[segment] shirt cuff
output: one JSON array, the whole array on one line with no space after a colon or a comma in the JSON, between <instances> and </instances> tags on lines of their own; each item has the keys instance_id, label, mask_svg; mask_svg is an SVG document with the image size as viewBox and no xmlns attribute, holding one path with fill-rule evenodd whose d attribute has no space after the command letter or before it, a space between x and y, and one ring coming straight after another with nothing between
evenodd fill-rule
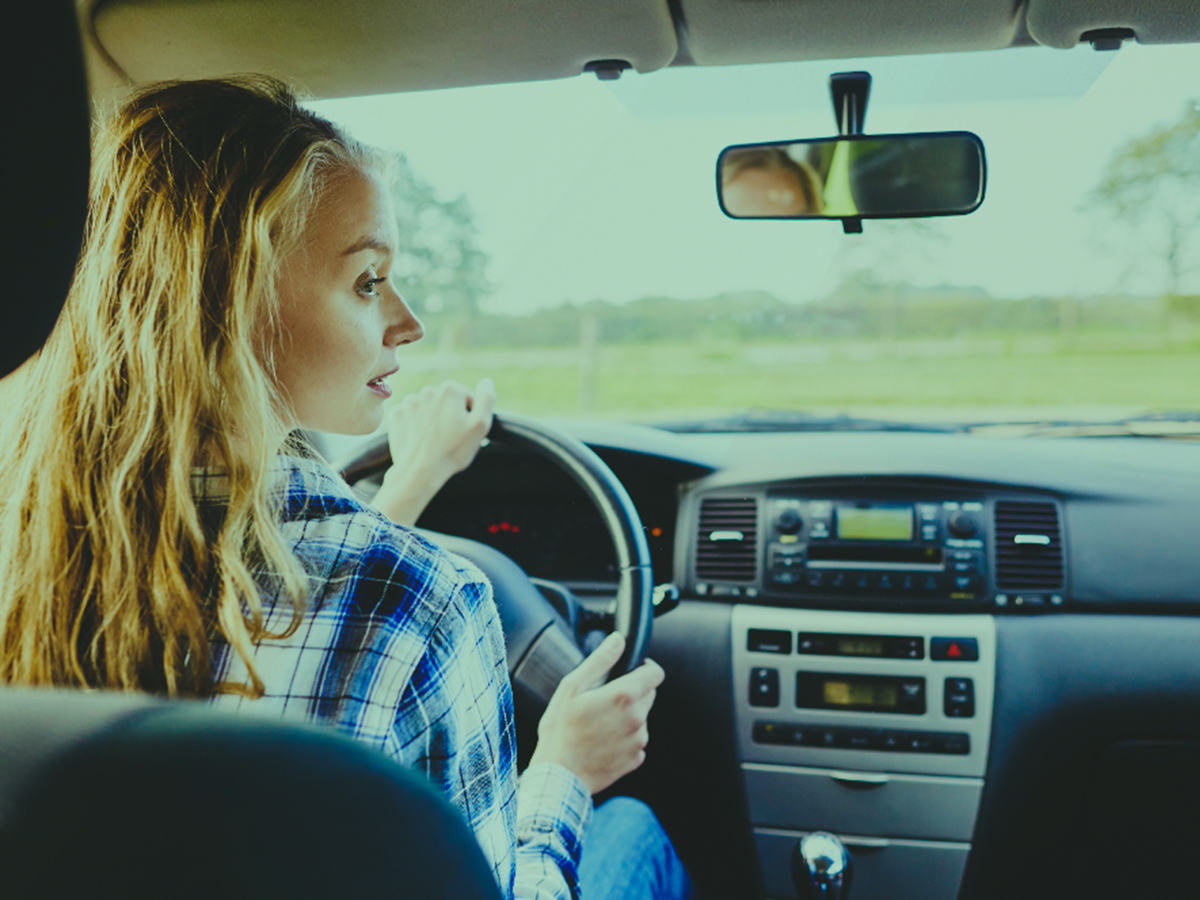
<instances>
[{"instance_id":1,"label":"shirt cuff","mask_svg":"<svg viewBox=\"0 0 1200 900\"><path fill-rule=\"evenodd\" d=\"M519 778L517 799L518 815L517 834L536 831L555 830L575 838L568 843L581 843L592 816L593 808L592 798L582 781L566 767L556 763L544 762L529 766ZM574 846L572 854L577 861L579 846Z\"/></svg>"}]
</instances>

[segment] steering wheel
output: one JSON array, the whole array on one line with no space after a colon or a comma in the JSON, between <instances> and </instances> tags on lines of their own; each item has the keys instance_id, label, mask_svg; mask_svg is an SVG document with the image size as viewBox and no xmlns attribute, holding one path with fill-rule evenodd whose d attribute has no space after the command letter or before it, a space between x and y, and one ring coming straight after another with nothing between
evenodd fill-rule
<instances>
[{"instance_id":1,"label":"steering wheel","mask_svg":"<svg viewBox=\"0 0 1200 900\"><path fill-rule=\"evenodd\" d=\"M619 572L614 629L626 637L625 651L609 674L610 681L640 665L650 639L653 619L653 577L648 546L640 518L626 490L608 466L582 442L530 418L507 412L495 415L488 439L535 453L555 464L582 488L601 515L616 551ZM508 665L517 704L530 708L544 707L563 676L584 658L573 631L513 559L485 544L456 536L425 532L433 542L474 562L491 581L508 648ZM373 441L341 466L341 474L350 483L382 474L392 462L386 433Z\"/></svg>"}]
</instances>

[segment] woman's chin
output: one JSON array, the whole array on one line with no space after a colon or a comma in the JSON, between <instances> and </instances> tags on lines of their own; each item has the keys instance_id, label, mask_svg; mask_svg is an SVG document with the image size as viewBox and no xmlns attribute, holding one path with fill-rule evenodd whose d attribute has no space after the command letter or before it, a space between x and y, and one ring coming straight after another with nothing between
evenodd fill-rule
<instances>
[{"instance_id":1,"label":"woman's chin","mask_svg":"<svg viewBox=\"0 0 1200 900\"><path fill-rule=\"evenodd\" d=\"M323 433L350 436L364 436L376 433L383 425L383 408L381 403L377 409L363 414L351 417L344 416L318 422L304 422L301 427Z\"/></svg>"}]
</instances>

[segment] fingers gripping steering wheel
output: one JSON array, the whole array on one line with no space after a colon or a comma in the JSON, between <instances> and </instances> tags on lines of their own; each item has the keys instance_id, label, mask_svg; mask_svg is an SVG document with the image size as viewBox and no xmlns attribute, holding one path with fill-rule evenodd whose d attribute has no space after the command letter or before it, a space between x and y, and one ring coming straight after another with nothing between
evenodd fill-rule
<instances>
[{"instance_id":1,"label":"fingers gripping steering wheel","mask_svg":"<svg viewBox=\"0 0 1200 900\"><path fill-rule=\"evenodd\" d=\"M626 637L625 651L611 671L610 680L640 665L651 636L653 616L653 577L648 547L640 518L624 487L604 462L582 442L534 420L512 413L496 414L488 439L532 452L554 463L583 489L600 514L613 541L619 569L614 628ZM472 561L489 577L505 634L509 669L518 705L543 708L562 678L584 658L571 629L515 562L488 545L455 536L427 533L433 542ZM387 437L383 434L342 466L342 476L351 484L368 477L381 475L392 464Z\"/></svg>"}]
</instances>

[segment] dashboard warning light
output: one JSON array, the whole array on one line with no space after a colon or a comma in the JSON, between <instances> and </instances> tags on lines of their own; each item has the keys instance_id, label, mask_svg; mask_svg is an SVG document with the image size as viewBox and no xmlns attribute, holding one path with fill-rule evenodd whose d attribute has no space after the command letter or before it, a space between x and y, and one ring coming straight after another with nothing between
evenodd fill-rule
<instances>
[{"instance_id":1,"label":"dashboard warning light","mask_svg":"<svg viewBox=\"0 0 1200 900\"><path fill-rule=\"evenodd\" d=\"M653 527L650 531L651 537L659 537L662 535L663 531L661 527Z\"/></svg>"}]
</instances>

